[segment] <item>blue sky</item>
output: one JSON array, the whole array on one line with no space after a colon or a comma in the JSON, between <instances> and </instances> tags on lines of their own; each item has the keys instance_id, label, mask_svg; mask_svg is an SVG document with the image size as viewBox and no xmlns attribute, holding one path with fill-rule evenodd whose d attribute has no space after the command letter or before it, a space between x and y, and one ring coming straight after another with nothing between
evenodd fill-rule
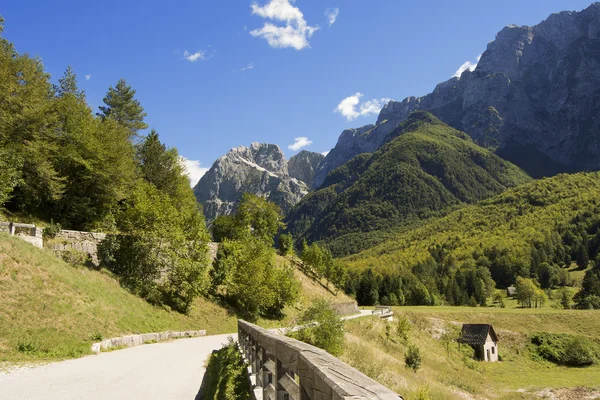
<instances>
[{"instance_id":1,"label":"blue sky","mask_svg":"<svg viewBox=\"0 0 600 400\"><path fill-rule=\"evenodd\" d=\"M190 160L190 168L196 177L216 159L231 148L256 141L279 144L289 158L301 148L324 153L334 146L342 130L375 122L378 108L387 100L423 95L431 91L437 83L447 80L466 62L474 63L498 31L507 24L534 25L553 12L584 9L591 0L466 0L462 1L348 0L253 0L201 1L107 0L100 2L77 0L8 0L0 4L0 13L5 19L5 36L16 44L18 51L40 56L55 81L60 77L68 65L72 65L92 107L98 108L108 87L123 76L137 91L137 96L148 114L147 121L168 145L177 147L181 155Z\"/></svg>"}]
</instances>

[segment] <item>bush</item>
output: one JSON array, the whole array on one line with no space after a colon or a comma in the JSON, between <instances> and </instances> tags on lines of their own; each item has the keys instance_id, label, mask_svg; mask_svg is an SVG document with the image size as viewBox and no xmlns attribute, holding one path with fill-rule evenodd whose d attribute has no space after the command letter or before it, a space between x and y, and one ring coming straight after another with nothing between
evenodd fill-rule
<instances>
[{"instance_id":1,"label":"bush","mask_svg":"<svg viewBox=\"0 0 600 400\"><path fill-rule=\"evenodd\" d=\"M103 335L101 333L96 331L90 338L91 340L96 341L102 341L103 339Z\"/></svg>"},{"instance_id":2,"label":"bush","mask_svg":"<svg viewBox=\"0 0 600 400\"><path fill-rule=\"evenodd\" d=\"M398 335L403 342L407 342L409 338L411 327L411 325L408 319L405 315L403 315L399 317L396 331Z\"/></svg>"},{"instance_id":3,"label":"bush","mask_svg":"<svg viewBox=\"0 0 600 400\"><path fill-rule=\"evenodd\" d=\"M50 223L45 227L42 234L43 234L43 239L51 239L56 237L56 236L62 229L61 225L58 223L53 223L55 222L51 219Z\"/></svg>"},{"instance_id":4,"label":"bush","mask_svg":"<svg viewBox=\"0 0 600 400\"><path fill-rule=\"evenodd\" d=\"M39 352L39 346L34 342L30 340L25 340L19 342L17 347L18 351L24 353L29 354L33 354Z\"/></svg>"},{"instance_id":5,"label":"bush","mask_svg":"<svg viewBox=\"0 0 600 400\"><path fill-rule=\"evenodd\" d=\"M72 249L67 249L60 252L61 258L67 263L72 266L84 266L90 262L90 256L86 253L80 250Z\"/></svg>"},{"instance_id":6,"label":"bush","mask_svg":"<svg viewBox=\"0 0 600 400\"><path fill-rule=\"evenodd\" d=\"M236 343L229 336L228 343L209 357L206 368L206 372L203 380L199 398L209 400L240 400L250 399L250 388L248 384L246 365Z\"/></svg>"},{"instance_id":7,"label":"bush","mask_svg":"<svg viewBox=\"0 0 600 400\"><path fill-rule=\"evenodd\" d=\"M325 350L333 355L338 355L342 353L344 348L344 322L331 306L331 301L324 299L315 299L309 308L305 310L301 316L299 321L301 328L291 336Z\"/></svg>"},{"instance_id":8,"label":"bush","mask_svg":"<svg viewBox=\"0 0 600 400\"><path fill-rule=\"evenodd\" d=\"M579 367L591 365L597 363L600 357L600 345L588 339L583 337L564 334L536 333L531 338L533 356L541 358L554 363L570 366Z\"/></svg>"},{"instance_id":9,"label":"bush","mask_svg":"<svg viewBox=\"0 0 600 400\"><path fill-rule=\"evenodd\" d=\"M405 359L406 367L412 370L416 373L416 372L421 366L422 359L421 358L420 350L415 344L410 344L407 351L405 355Z\"/></svg>"},{"instance_id":10,"label":"bush","mask_svg":"<svg viewBox=\"0 0 600 400\"><path fill-rule=\"evenodd\" d=\"M278 239L278 249L280 254L284 256L287 255L291 254L293 251L293 239L291 234L281 234Z\"/></svg>"}]
</instances>

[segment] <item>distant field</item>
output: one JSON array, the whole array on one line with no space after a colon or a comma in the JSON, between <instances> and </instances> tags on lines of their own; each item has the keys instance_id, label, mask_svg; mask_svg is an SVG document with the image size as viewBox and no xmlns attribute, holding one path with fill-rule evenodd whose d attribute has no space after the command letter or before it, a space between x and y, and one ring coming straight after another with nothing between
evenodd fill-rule
<instances>
[{"instance_id":1,"label":"distant field","mask_svg":"<svg viewBox=\"0 0 600 400\"><path fill-rule=\"evenodd\" d=\"M598 338L600 334L600 314L598 310L593 311L581 310L565 310L550 308L534 309L479 307L440 307L411 306L407 307L392 307L396 313L415 313L423 316L465 323L492 323L496 328L523 333L529 333L539 331L544 331L554 333L568 333Z\"/></svg>"},{"instance_id":2,"label":"distant field","mask_svg":"<svg viewBox=\"0 0 600 400\"><path fill-rule=\"evenodd\" d=\"M600 396L600 365L582 368L561 367L546 361L533 361L528 349L528 334L542 331L583 335L597 339L600 331L600 312L550 309L534 310L526 309L450 307L393 307L397 318L405 314L411 322L410 342L415 344L420 348L422 356L422 368L415 373L405 368L404 357L407 347L396 334L397 322L387 323L374 318L353 320L346 323L348 345L342 357L345 361L409 399L531 399L535 398L570 399L595 398L586 396ZM448 352L440 338L441 333L450 329L460 329L460 325L452 322L492 323L500 335L499 352L503 361L496 363L488 363L471 360L472 350L464 344L459 351L457 343L450 344Z\"/></svg>"}]
</instances>

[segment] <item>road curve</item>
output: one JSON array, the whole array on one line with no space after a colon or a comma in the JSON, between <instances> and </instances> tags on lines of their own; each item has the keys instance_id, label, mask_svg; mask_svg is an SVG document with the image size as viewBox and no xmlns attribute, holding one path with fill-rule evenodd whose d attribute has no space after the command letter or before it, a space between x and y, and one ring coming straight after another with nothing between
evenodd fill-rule
<instances>
[{"instance_id":1,"label":"road curve","mask_svg":"<svg viewBox=\"0 0 600 400\"><path fill-rule=\"evenodd\" d=\"M24 368L8 373L0 373L0 400L158 400L194 400L198 394L205 371L205 362L212 351L220 349L230 335L237 341L237 334L225 334L143 345L30 368ZM342 318L349 319L371 315L371 310L361 310L360 314Z\"/></svg>"},{"instance_id":2,"label":"road curve","mask_svg":"<svg viewBox=\"0 0 600 400\"><path fill-rule=\"evenodd\" d=\"M237 334L228 334L176 340L168 342L144 345L31 368L22 369L8 374L0 374L0 399L5 400L151 400L194 400L199 390L205 371L204 364L211 351L220 349L230 335L237 340Z\"/></svg>"}]
</instances>

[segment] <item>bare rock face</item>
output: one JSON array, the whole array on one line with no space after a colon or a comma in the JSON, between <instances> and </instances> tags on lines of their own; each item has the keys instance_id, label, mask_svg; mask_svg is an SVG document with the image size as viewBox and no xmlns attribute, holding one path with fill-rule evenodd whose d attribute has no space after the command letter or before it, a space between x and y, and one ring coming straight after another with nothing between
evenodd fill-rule
<instances>
[{"instance_id":1,"label":"bare rock face","mask_svg":"<svg viewBox=\"0 0 600 400\"><path fill-rule=\"evenodd\" d=\"M419 98L409 97L400 102L392 101L383 108L375 125L342 132L336 146L320 165L313 187L318 187L330 171L346 162L361 152L371 152L382 144L386 134L415 110L427 110L453 127L467 133L480 145L496 150L497 154L522 167L533 176L545 176L557 173L600 169L600 3L595 3L581 12L563 12L554 14L536 26L507 26L498 33L495 40L489 43L474 71L465 71L461 76L439 84L432 93Z\"/></svg>"},{"instance_id":2,"label":"bare rock face","mask_svg":"<svg viewBox=\"0 0 600 400\"><path fill-rule=\"evenodd\" d=\"M248 147L242 146L231 149L228 153L216 160L210 169L200 180L194 189L197 200L203 205L206 219L209 224L219 215L228 215L234 210L242 194L246 192L263 197L279 205L284 214L304 196L308 193L308 186L303 182L290 176L288 169L288 164L281 149L277 145L271 144L253 143Z\"/></svg>"},{"instance_id":3,"label":"bare rock face","mask_svg":"<svg viewBox=\"0 0 600 400\"><path fill-rule=\"evenodd\" d=\"M288 164L288 170L291 177L303 182L309 187L312 187L316 171L319 165L325 156L319 153L303 150L289 159Z\"/></svg>"}]
</instances>

